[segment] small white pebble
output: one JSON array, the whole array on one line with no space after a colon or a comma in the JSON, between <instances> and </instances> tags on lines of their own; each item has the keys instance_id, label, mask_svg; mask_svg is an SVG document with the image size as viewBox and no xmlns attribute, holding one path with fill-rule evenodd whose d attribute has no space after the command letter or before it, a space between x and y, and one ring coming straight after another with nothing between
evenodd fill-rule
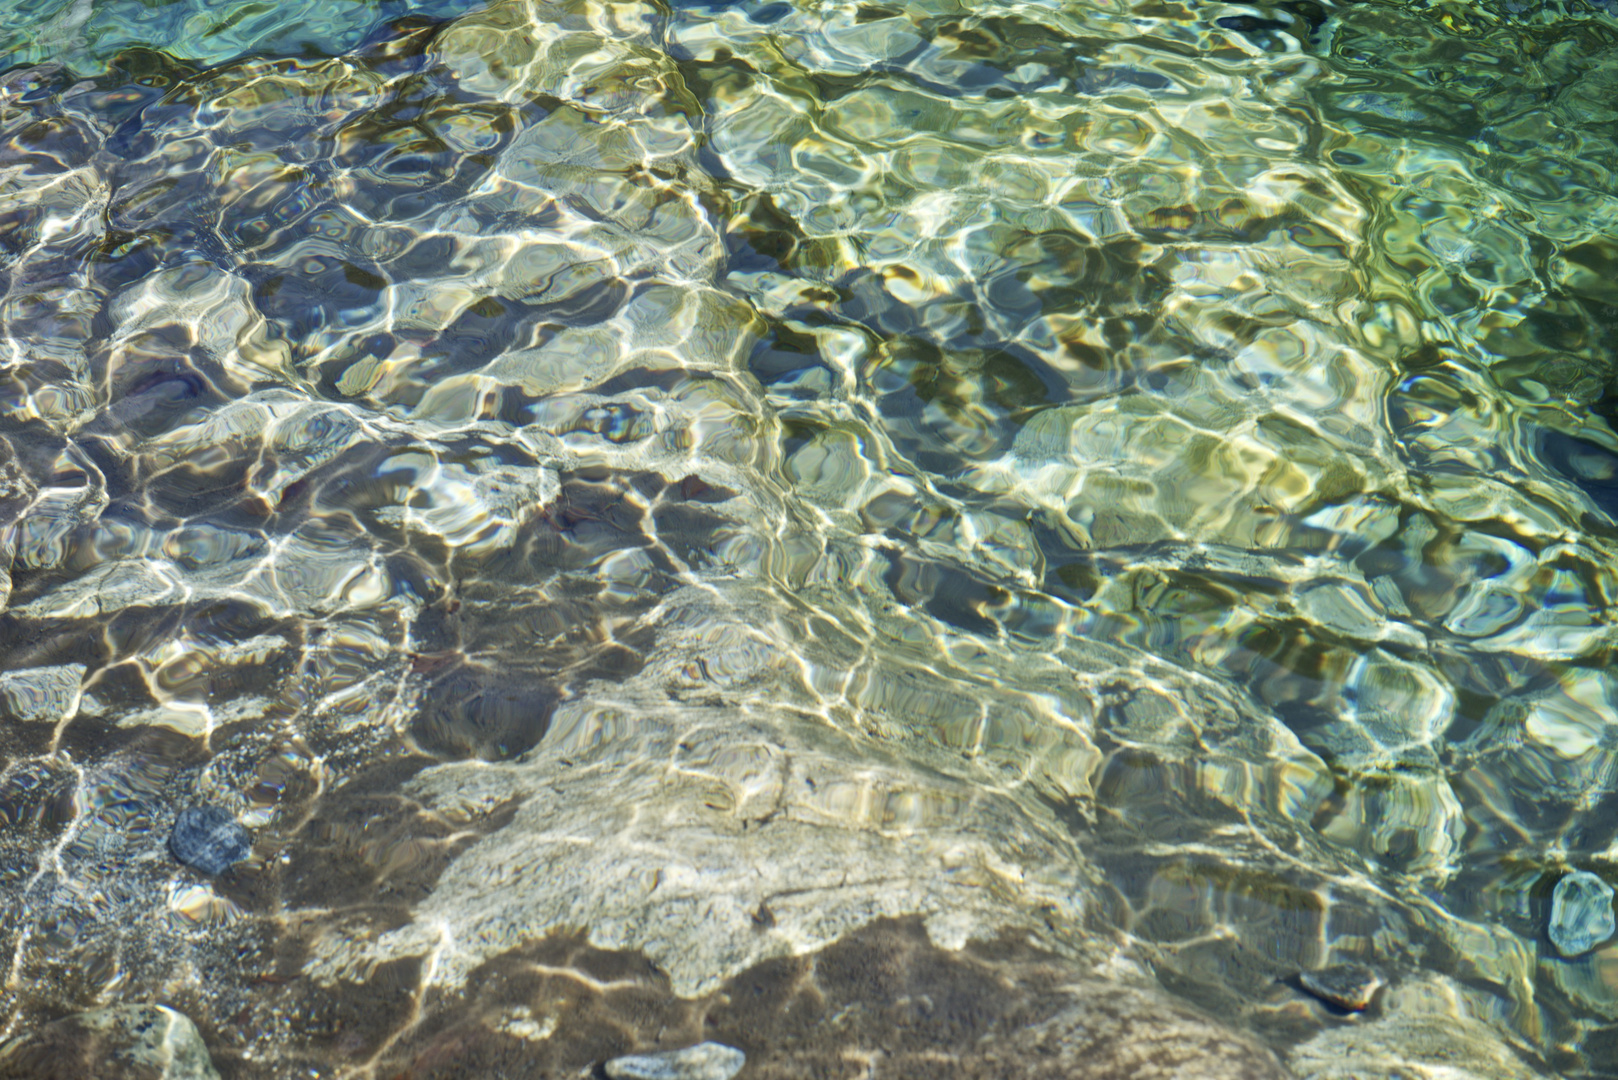
<instances>
[{"instance_id":1,"label":"small white pebble","mask_svg":"<svg viewBox=\"0 0 1618 1080\"><path fill-rule=\"evenodd\" d=\"M615 1080L729 1080L745 1065L745 1055L741 1050L713 1042L705 1042L685 1049L652 1054L630 1055L607 1061L605 1068L607 1075Z\"/></svg>"}]
</instances>

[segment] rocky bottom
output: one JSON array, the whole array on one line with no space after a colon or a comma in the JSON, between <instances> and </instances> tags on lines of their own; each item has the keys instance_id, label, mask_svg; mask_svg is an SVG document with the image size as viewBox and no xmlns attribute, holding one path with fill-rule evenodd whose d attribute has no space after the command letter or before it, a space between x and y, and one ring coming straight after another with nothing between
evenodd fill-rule
<instances>
[{"instance_id":1,"label":"rocky bottom","mask_svg":"<svg viewBox=\"0 0 1618 1080\"><path fill-rule=\"evenodd\" d=\"M368 1060L352 1060L340 1067L387 1080L520 1079L604 1075L605 1063L624 1054L662 1051L712 1040L746 1052L745 1078L936 1078L944 1068L953 1077L1025 1078L1267 1080L1289 1075L1269 1051L1151 988L1128 985L1008 936L953 952L934 945L918 918L878 921L817 953L759 963L698 1000L677 998L662 971L638 954L594 949L576 935L557 935L496 958L475 972L464 992L429 994L418 1015L388 971L364 987L321 988L296 978L271 990L289 1016L331 1015L325 994L370 1002L382 1022L393 1021L393 1038ZM8 1047L0 1059L3 1080L198 1078L212 1075L183 1044L205 1039L223 1079L327 1075L287 1061L254 1061L233 1052L205 1022L201 1035L176 1014L147 1005L140 1020L176 1031L167 1040L183 1047L167 1055L120 1053L105 1025L70 1017Z\"/></svg>"},{"instance_id":2,"label":"rocky bottom","mask_svg":"<svg viewBox=\"0 0 1618 1080\"><path fill-rule=\"evenodd\" d=\"M1294 1050L1287 1069L1269 1050L1155 988L1048 953L1013 935L951 951L932 943L920 919L883 919L816 953L761 962L699 999L678 998L661 969L638 953L594 949L580 935L558 934L485 963L461 992L430 992L418 1009L400 970L380 970L365 986L322 987L294 977L269 988L269 996L293 1026L327 1025L340 1043L346 1024L392 1026L381 1047L317 1066L284 1058L261 1060L232 1049L226 1032L158 1005L137 1005L72 1015L0 1048L0 1080L204 1080L344 1076L397 1080L501 1080L638 1075L611 1067L626 1054L654 1055L707 1043L712 1053L642 1058L634 1063L673 1080L707 1080L739 1074L743 1080L932 1080L937 1077L1053 1080L1508 1080L1543 1075L1471 1020L1445 1014L1431 986L1413 985L1380 1002L1368 1017L1331 1027Z\"/></svg>"}]
</instances>

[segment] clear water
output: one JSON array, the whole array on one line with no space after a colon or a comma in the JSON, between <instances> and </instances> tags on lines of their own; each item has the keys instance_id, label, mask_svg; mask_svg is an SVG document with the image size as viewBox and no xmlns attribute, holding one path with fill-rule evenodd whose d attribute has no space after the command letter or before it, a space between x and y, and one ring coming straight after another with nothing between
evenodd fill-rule
<instances>
[{"instance_id":1,"label":"clear water","mask_svg":"<svg viewBox=\"0 0 1618 1080\"><path fill-rule=\"evenodd\" d=\"M878 918L920 917L950 947L1015 929L1056 955L1125 962L1312 1076L1307 1041L1434 1014L1481 1024L1527 1075L1618 1076L1618 943L1566 960L1545 936L1552 887L1574 868L1618 882L1618 433L1618 17L1604 4L799 2L177 3L10 3L0 41L0 507L8 581L0 628L0 925L7 1036L94 1004L165 1000L198 1020L222 1076L430 1075L452 1056L432 1017L471 1008L487 1037L550 1046L556 1022L481 982L502 958L572 940L649 958L676 999L694 1000L759 965L833 946ZM163 842L180 807L222 803L255 831L255 859L215 880L174 865ZM1391 990L1369 1017L1338 1014L1297 989L1300 972L1368 964ZM345 985L382 1004L332 1019Z\"/></svg>"}]
</instances>

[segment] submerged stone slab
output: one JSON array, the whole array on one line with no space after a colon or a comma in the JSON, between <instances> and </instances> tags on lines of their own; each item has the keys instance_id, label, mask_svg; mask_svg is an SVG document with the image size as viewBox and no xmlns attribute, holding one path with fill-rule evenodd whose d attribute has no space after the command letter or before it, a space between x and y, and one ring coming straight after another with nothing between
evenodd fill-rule
<instances>
[{"instance_id":1,"label":"submerged stone slab","mask_svg":"<svg viewBox=\"0 0 1618 1080\"><path fill-rule=\"evenodd\" d=\"M936 934L957 942L1010 925L1036 926L1029 913L1042 905L1077 927L1089 892L1081 860L1010 801L945 777L928 777L793 734L785 716L604 698L562 707L546 742L517 764L429 769L410 789L428 805L452 818L520 800L513 821L458 856L408 925L372 940L334 939L321 943L309 973L325 981L347 978L377 962L437 951L436 978L447 987L459 984L476 964L556 930L585 929L598 947L642 950L668 971L678 994L694 997L758 961L827 945L877 917L931 916Z\"/></svg>"},{"instance_id":2,"label":"submerged stone slab","mask_svg":"<svg viewBox=\"0 0 1618 1080\"><path fill-rule=\"evenodd\" d=\"M71 1015L0 1048L0 1080L220 1080L196 1026L184 1015L161 1005L136 1004Z\"/></svg>"},{"instance_id":3,"label":"submerged stone slab","mask_svg":"<svg viewBox=\"0 0 1618 1080\"><path fill-rule=\"evenodd\" d=\"M745 1065L746 1055L740 1050L714 1042L705 1042L687 1048L651 1054L628 1055L608 1061L605 1066L606 1074L614 1080L729 1080Z\"/></svg>"},{"instance_id":4,"label":"submerged stone slab","mask_svg":"<svg viewBox=\"0 0 1618 1080\"><path fill-rule=\"evenodd\" d=\"M1554 891L1548 931L1550 938L1564 957L1579 956L1611 938L1618 929L1613 910L1614 889L1598 876L1586 871L1577 871L1564 877L1558 882Z\"/></svg>"},{"instance_id":5,"label":"submerged stone slab","mask_svg":"<svg viewBox=\"0 0 1618 1080\"><path fill-rule=\"evenodd\" d=\"M820 949L878 918L923 915L936 939L956 945L1012 927L1038 931L1053 921L1081 948L1085 912L1097 885L1066 829L1037 804L945 772L951 760L939 754L940 767L923 771L871 742L857 743L791 709L760 703L740 708L703 697L670 700L667 673L650 668L635 679L560 706L541 745L513 762L455 764L429 769L407 785L411 796L449 820L470 820L498 806L518 806L511 820L454 859L408 924L371 937L334 935L317 943L306 971L322 983L350 980L376 963L432 954L435 984L457 987L478 964L557 931L584 930L597 948L639 950L666 970L679 996L695 997L762 960ZM666 648L657 661L733 667L770 664L768 650L741 651L722 645L735 623L702 624L701 601L692 601L690 648Z\"/></svg>"}]
</instances>

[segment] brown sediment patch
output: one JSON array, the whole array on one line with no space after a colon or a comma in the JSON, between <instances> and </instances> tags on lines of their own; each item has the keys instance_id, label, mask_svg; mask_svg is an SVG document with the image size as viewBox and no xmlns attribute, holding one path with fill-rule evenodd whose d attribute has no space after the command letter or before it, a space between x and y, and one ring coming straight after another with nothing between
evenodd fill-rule
<instances>
[{"instance_id":1,"label":"brown sediment patch","mask_svg":"<svg viewBox=\"0 0 1618 1080\"><path fill-rule=\"evenodd\" d=\"M349 910L384 907L397 909L403 919L410 905L427 895L449 861L479 838L509 821L517 806L501 805L475 821L452 821L399 793L407 779L434 762L423 755L400 754L367 769L337 791L325 793L308 810L308 816L282 849L280 858L286 869L278 884L281 902L292 909Z\"/></svg>"},{"instance_id":2,"label":"brown sediment patch","mask_svg":"<svg viewBox=\"0 0 1618 1080\"><path fill-rule=\"evenodd\" d=\"M1287 1074L1267 1049L1153 989L1124 983L1047 952L1012 934L954 951L934 945L918 918L880 920L813 954L763 961L698 999L678 999L664 974L641 954L593 949L580 934L559 934L492 959L473 972L462 992L429 991L419 1022L375 1061L374 1075L392 1080L453 1080L457 1078L591 1076L608 1059L629 1052L674 1049L709 1039L740 1048L748 1054L747 1076L775 1080L863 1077L1062 1078L1066 1080L1149 1080L1174 1076L1207 1080L1282 1080ZM377 995L379 988L371 983L336 991L356 998Z\"/></svg>"}]
</instances>

